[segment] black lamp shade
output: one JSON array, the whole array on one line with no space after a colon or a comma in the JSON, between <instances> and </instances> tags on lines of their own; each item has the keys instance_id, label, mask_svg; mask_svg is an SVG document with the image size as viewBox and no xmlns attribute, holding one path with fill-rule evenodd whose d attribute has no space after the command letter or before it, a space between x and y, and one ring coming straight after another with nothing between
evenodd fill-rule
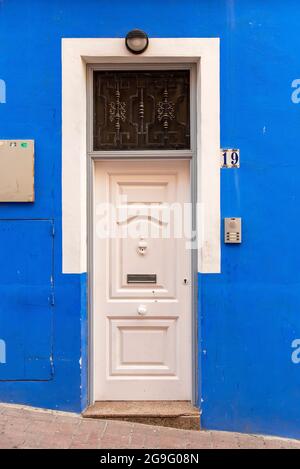
<instances>
[{"instance_id":1,"label":"black lamp shade","mask_svg":"<svg viewBox=\"0 0 300 469\"><path fill-rule=\"evenodd\" d=\"M127 48L131 53L136 54L140 54L144 52L147 48L149 43L149 40L147 34L143 31L138 29L134 29L129 32L126 37L125 42Z\"/></svg>"}]
</instances>

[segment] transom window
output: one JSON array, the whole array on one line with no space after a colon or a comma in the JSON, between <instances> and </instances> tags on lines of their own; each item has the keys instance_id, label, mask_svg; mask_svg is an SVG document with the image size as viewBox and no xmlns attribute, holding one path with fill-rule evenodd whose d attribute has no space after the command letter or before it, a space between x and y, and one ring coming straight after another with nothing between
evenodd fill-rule
<instances>
[{"instance_id":1,"label":"transom window","mask_svg":"<svg viewBox=\"0 0 300 469\"><path fill-rule=\"evenodd\" d=\"M94 151L125 150L177 150L190 149L190 72L186 70L168 70L164 71L94 71L94 96L93 141Z\"/></svg>"}]
</instances>

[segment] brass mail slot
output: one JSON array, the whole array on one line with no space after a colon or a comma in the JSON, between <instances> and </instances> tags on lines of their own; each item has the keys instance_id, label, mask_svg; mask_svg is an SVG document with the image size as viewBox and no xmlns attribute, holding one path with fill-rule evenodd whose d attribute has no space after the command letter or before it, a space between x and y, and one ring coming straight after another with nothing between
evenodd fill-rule
<instances>
[{"instance_id":1,"label":"brass mail slot","mask_svg":"<svg viewBox=\"0 0 300 469\"><path fill-rule=\"evenodd\" d=\"M155 284L157 283L157 275L155 274L127 274L127 282L128 284L135 283L145 283L150 284L148 283Z\"/></svg>"}]
</instances>

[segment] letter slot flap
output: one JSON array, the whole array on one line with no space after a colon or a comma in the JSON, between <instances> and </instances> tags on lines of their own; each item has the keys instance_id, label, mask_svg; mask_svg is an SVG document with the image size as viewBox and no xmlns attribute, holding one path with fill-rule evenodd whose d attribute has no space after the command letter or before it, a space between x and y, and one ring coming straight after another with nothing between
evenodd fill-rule
<instances>
[{"instance_id":1,"label":"letter slot flap","mask_svg":"<svg viewBox=\"0 0 300 469\"><path fill-rule=\"evenodd\" d=\"M127 274L127 284L137 283L156 284L157 282L157 275L155 274Z\"/></svg>"}]
</instances>

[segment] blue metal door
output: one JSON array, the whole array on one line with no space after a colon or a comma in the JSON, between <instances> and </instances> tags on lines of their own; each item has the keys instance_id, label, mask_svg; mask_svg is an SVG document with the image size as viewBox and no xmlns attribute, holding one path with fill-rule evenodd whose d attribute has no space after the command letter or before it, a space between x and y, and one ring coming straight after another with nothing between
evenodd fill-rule
<instances>
[{"instance_id":1,"label":"blue metal door","mask_svg":"<svg viewBox=\"0 0 300 469\"><path fill-rule=\"evenodd\" d=\"M49 220L0 220L0 237L1 241L0 254L0 336L1 346L0 369L0 380L46 380L51 379L53 373L52 358L52 327L54 283L53 278L53 222Z\"/></svg>"}]
</instances>

